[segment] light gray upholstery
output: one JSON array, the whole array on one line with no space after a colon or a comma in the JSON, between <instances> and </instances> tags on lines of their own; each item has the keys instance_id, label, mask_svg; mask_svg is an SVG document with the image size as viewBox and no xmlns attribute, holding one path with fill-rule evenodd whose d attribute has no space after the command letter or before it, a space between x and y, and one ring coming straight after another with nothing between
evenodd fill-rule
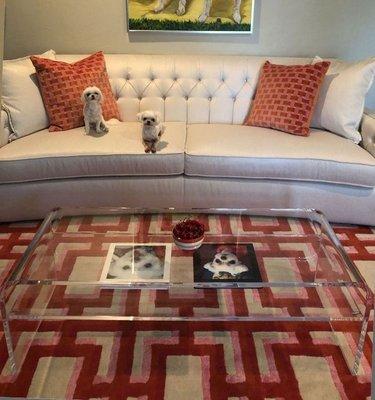
<instances>
[{"instance_id":1,"label":"light gray upholstery","mask_svg":"<svg viewBox=\"0 0 375 400\"><path fill-rule=\"evenodd\" d=\"M249 208L313 208L323 211L330 221L335 222L370 225L375 225L375 188L364 188L330 184L307 182L277 181L240 179L201 178L188 177L185 180L185 203L190 207L199 207L202 203L203 196L208 207Z\"/></svg>"},{"instance_id":2,"label":"light gray upholstery","mask_svg":"<svg viewBox=\"0 0 375 400\"><path fill-rule=\"evenodd\" d=\"M328 133L316 131L307 139L265 129L226 125L190 125L186 136L184 123L167 123L167 130L163 139L166 143L157 155L144 155L140 138L140 125L135 123L118 123L111 126L111 133L102 137L86 137L81 129L58 133L40 132L15 141L0 149L0 205L0 221L10 221L41 218L54 207L97 206L162 207L217 207L240 208L263 207L287 208L291 207L316 208L324 212L331 221L375 225L375 188L359 186L374 184L374 158L365 150L350 141ZM187 173L197 172L199 176L195 177L184 175L184 150L186 154L185 167ZM335 183L321 183L330 179ZM219 173L227 178L213 176ZM78 177L66 179L67 175ZM18 179L25 182L12 183ZM261 179L260 174L267 175ZM248 179L252 176L259 179Z\"/></svg>"},{"instance_id":3,"label":"light gray upholstery","mask_svg":"<svg viewBox=\"0 0 375 400\"><path fill-rule=\"evenodd\" d=\"M367 112L363 115L361 131L363 142L363 147L370 153L375 157L375 111L371 112Z\"/></svg>"},{"instance_id":4,"label":"light gray upholstery","mask_svg":"<svg viewBox=\"0 0 375 400\"><path fill-rule=\"evenodd\" d=\"M187 135L185 174L189 176L234 178L271 179L336 183L345 185L375 187L375 159L368 152L351 141L324 131L312 130L310 137L300 137L274 130L262 128L233 125L202 124L188 125Z\"/></svg>"},{"instance_id":5,"label":"light gray upholstery","mask_svg":"<svg viewBox=\"0 0 375 400\"><path fill-rule=\"evenodd\" d=\"M186 125L182 123L166 123L166 129L158 148L158 154L145 154L141 138L141 125L137 123L116 123L111 124L109 133L101 137L97 137L85 135L83 128L79 128L64 132L48 132L48 130L41 131L14 141L0 149L0 183L23 182L81 177L121 176L176 175L184 173L184 152L186 136Z\"/></svg>"},{"instance_id":6,"label":"light gray upholstery","mask_svg":"<svg viewBox=\"0 0 375 400\"><path fill-rule=\"evenodd\" d=\"M0 221L10 221L43 218L49 210L58 207L81 207L122 206L155 208L176 207L183 208L200 207L256 208L273 207L279 208L308 207L320 209L325 213L330 221L337 222L375 225L375 189L329 184L321 184L309 182L298 182L240 179L198 178L178 176L176 177L137 177L72 179L16 184L4 184L0 186Z\"/></svg>"},{"instance_id":7,"label":"light gray upholstery","mask_svg":"<svg viewBox=\"0 0 375 400\"><path fill-rule=\"evenodd\" d=\"M156 208L162 208L168 205L178 205L182 204L184 192L184 184L182 176L154 177L117 177L74 179L65 179L25 183L7 184L0 185L0 221L8 221L27 220L43 218L51 210L58 207L103 207L122 206Z\"/></svg>"}]
</instances>

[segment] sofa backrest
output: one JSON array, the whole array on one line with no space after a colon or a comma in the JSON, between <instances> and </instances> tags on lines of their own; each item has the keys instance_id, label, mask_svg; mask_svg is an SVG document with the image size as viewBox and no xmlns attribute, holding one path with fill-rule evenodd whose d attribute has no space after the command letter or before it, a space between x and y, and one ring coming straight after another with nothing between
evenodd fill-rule
<instances>
[{"instance_id":1,"label":"sofa backrest","mask_svg":"<svg viewBox=\"0 0 375 400\"><path fill-rule=\"evenodd\" d=\"M241 124L248 112L251 100L255 91L260 69L266 60L281 64L305 64L311 62L311 58L286 58L264 57L185 55L125 55L106 55L107 67L113 90L116 97L121 115L123 121L135 121L138 112L150 109L161 112L163 120L170 122ZM85 57L82 55L57 55L55 59L68 62L73 62Z\"/></svg>"}]
</instances>

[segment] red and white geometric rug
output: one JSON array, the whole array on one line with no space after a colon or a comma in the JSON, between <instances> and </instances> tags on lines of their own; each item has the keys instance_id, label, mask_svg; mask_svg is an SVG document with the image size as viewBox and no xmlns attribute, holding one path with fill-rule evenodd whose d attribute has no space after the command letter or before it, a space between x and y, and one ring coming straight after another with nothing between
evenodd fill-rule
<instances>
[{"instance_id":1,"label":"red and white geometric rug","mask_svg":"<svg viewBox=\"0 0 375 400\"><path fill-rule=\"evenodd\" d=\"M294 324L270 323L227 323L197 322L185 323L90 321L80 322L44 322L32 342L27 344L20 372L15 378L9 372L4 335L0 331L0 397L11 398L85 399L142 400L172 399L183 400L211 399L252 400L268 399L303 400L370 399L371 386L370 379L371 373L372 321L365 342L364 354L359 376L351 376L351 357L343 353L329 326L324 323ZM349 254L373 288L375 280L375 230L368 227L335 226L335 230ZM0 279L4 278L26 248L38 227L37 223L24 224L0 224ZM350 333L346 334L344 329L342 339L350 342ZM23 330L27 331L28 327L24 322Z\"/></svg>"}]
</instances>

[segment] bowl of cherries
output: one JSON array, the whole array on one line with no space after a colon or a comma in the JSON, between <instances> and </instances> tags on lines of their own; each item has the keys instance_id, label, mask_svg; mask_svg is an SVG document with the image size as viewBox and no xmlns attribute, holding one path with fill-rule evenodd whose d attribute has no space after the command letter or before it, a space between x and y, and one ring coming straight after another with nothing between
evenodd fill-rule
<instances>
[{"instance_id":1,"label":"bowl of cherries","mask_svg":"<svg viewBox=\"0 0 375 400\"><path fill-rule=\"evenodd\" d=\"M188 218L176 224L173 230L173 238L176 245L180 248L186 250L194 250L200 247L204 239L204 233L205 229L203 224L196 220Z\"/></svg>"}]
</instances>

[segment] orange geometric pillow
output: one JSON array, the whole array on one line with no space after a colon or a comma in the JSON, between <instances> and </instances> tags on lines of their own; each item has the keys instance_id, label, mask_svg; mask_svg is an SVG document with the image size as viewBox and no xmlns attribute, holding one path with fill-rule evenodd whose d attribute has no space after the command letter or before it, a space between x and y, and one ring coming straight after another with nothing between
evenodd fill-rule
<instances>
[{"instance_id":1,"label":"orange geometric pillow","mask_svg":"<svg viewBox=\"0 0 375 400\"><path fill-rule=\"evenodd\" d=\"M49 131L61 131L76 128L84 125L83 110L83 105L81 99L81 94L86 87L92 86L96 86L100 88L103 94L104 100L102 105L103 119L108 120L112 118L120 119L118 108L112 92L106 68L104 56L103 52L99 52L72 64L32 56L31 59L35 67L40 85L43 100L50 122Z\"/></svg>"},{"instance_id":2,"label":"orange geometric pillow","mask_svg":"<svg viewBox=\"0 0 375 400\"><path fill-rule=\"evenodd\" d=\"M294 65L288 66L272 64L268 61L264 65L261 72L255 98L253 102L249 113L244 122L244 125L249 125L270 128L272 128L296 135L308 136L310 132L310 123L314 110L318 96L320 87L322 83L330 64L329 62L321 62L309 65Z\"/></svg>"}]
</instances>

